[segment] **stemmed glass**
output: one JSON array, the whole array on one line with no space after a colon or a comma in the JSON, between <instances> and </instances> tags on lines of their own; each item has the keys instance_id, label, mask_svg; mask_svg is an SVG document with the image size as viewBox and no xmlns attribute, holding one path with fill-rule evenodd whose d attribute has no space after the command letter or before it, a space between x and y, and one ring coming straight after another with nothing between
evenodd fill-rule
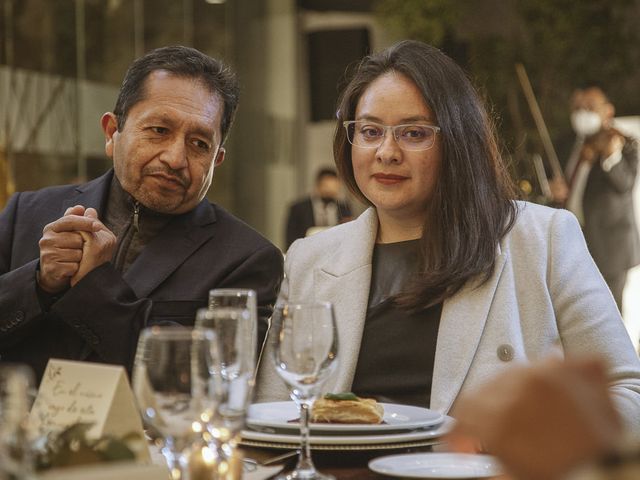
<instances>
[{"instance_id":1,"label":"stemmed glass","mask_svg":"<svg viewBox=\"0 0 640 480\"><path fill-rule=\"evenodd\" d=\"M158 432L164 439L164 447L161 451L166 458L172 480L183 480L188 478L188 466L190 448L198 444L202 430L203 417L216 408L218 386L217 379L209 373L219 367L218 348L215 332L182 327L161 327L155 326L142 331L139 341L134 364L133 379L133 388L139 408L146 426Z\"/></svg>"},{"instance_id":2,"label":"stemmed glass","mask_svg":"<svg viewBox=\"0 0 640 480\"><path fill-rule=\"evenodd\" d=\"M332 305L326 302L303 304L285 304L276 306L272 319L270 339L273 345L274 358L276 370L290 389L290 396L297 405L300 413L301 448L297 465L294 471L287 475L280 475L277 480L304 479L333 479L334 477L318 472L315 468L310 456L309 435L309 412L323 385L337 367L338 339Z\"/></svg>"},{"instance_id":3,"label":"stemmed glass","mask_svg":"<svg viewBox=\"0 0 640 480\"><path fill-rule=\"evenodd\" d=\"M26 365L14 364L2 364L0 368L0 478L4 478L5 473L10 478L30 478L33 471L33 457L29 443L28 418L29 407L33 393L32 389L34 384L33 372Z\"/></svg>"},{"instance_id":4,"label":"stemmed glass","mask_svg":"<svg viewBox=\"0 0 640 480\"><path fill-rule=\"evenodd\" d=\"M251 289L242 289L224 288L222 289L213 289L209 291L209 310L213 310L220 307L239 308L247 309L250 317L249 322L245 322L244 328L249 328L248 333L243 333L243 335L250 335L250 340L254 346L254 352L257 348L258 327L257 304L257 295L255 291ZM252 361L255 367L255 354Z\"/></svg>"},{"instance_id":5,"label":"stemmed glass","mask_svg":"<svg viewBox=\"0 0 640 480\"><path fill-rule=\"evenodd\" d=\"M220 362L212 367L209 373L216 381L218 388L216 394L217 406L207 424L208 429L213 438L220 461L230 461L236 445L236 439L244 426L247 410L251 400L254 381L256 343L254 318L247 307L224 307L216 306L209 309L199 309L196 318L196 328L215 332Z\"/></svg>"}]
</instances>

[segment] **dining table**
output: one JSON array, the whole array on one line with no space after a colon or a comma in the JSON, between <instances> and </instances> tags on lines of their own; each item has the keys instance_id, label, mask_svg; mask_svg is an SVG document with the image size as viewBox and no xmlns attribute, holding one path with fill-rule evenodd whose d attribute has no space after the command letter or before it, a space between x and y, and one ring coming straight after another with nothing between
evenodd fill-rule
<instances>
[{"instance_id":1,"label":"dining table","mask_svg":"<svg viewBox=\"0 0 640 480\"><path fill-rule=\"evenodd\" d=\"M317 469L323 473L332 474L336 479L355 480L370 480L387 478L368 469L368 462L377 457L392 453L385 451L358 451L354 452L334 451L313 451L312 457ZM282 450L267 449L247 447L242 447L241 451L245 457L252 458L259 462L266 461L271 458L283 453ZM297 460L297 456L293 456L286 460L284 464L284 471L293 469ZM394 449L393 453L408 453L416 450L395 451ZM431 449L422 449L416 451L428 451Z\"/></svg>"},{"instance_id":2,"label":"dining table","mask_svg":"<svg viewBox=\"0 0 640 480\"><path fill-rule=\"evenodd\" d=\"M466 479L471 475L490 475L499 470L496 460L486 456L451 455L447 435L454 423L454 419L438 412L420 407L387 403L380 403L384 408L384 420L378 424L317 423L310 425L311 433L309 440L311 458L319 472L332 475L337 479L382 479L392 475L422 475L426 478L434 474L457 475ZM252 480L265 480L276 473L293 471L296 465L300 443L297 408L293 402L282 401L252 404L249 409L245 428L240 435L238 453L250 464L254 465L264 475L251 475ZM415 454L405 458L403 454ZM503 480L507 477L494 477Z\"/></svg>"},{"instance_id":3,"label":"dining table","mask_svg":"<svg viewBox=\"0 0 640 480\"><path fill-rule=\"evenodd\" d=\"M313 462L318 470L322 473L330 474L339 480L379 480L388 479L389 477L376 473L368 468L368 463L372 460L382 456L409 453L420 453L433 451L434 447L438 449L437 445L443 446L442 442L436 442L429 446L384 450L350 451L328 451L316 450L312 451ZM273 449L242 446L240 451L244 458L251 458L261 463L284 453L283 449ZM297 460L297 456L293 455L285 461L283 471L292 470ZM487 480L511 480L507 475L500 475Z\"/></svg>"}]
</instances>

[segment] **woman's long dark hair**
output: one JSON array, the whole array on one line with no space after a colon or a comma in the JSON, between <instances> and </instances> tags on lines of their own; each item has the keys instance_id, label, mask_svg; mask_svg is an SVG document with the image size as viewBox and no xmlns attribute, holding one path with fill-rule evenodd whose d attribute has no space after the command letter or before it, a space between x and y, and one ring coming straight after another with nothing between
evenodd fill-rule
<instances>
[{"instance_id":1,"label":"woman's long dark hair","mask_svg":"<svg viewBox=\"0 0 640 480\"><path fill-rule=\"evenodd\" d=\"M419 274L413 283L394 298L397 304L411 311L418 311L443 301L457 292L470 280L486 281L493 271L497 244L513 225L516 216L515 189L503 162L496 142L493 124L479 96L464 72L458 65L438 49L417 41L402 41L379 53L365 57L358 66L340 98L337 115L338 119L333 148L336 165L341 176L354 194L367 203L372 204L357 187L353 169L351 150L342 121L354 119L357 103L364 92L375 79L388 72L397 72L412 80L421 92L425 102L433 112L441 129L442 159L434 193L427 208L427 216L421 241Z\"/></svg>"}]
</instances>

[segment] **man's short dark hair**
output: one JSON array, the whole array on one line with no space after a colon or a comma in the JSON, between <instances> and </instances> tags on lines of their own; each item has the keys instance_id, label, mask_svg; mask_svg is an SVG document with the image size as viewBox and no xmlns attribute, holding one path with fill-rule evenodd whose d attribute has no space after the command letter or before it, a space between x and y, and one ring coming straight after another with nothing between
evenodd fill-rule
<instances>
[{"instance_id":1,"label":"man's short dark hair","mask_svg":"<svg viewBox=\"0 0 640 480\"><path fill-rule=\"evenodd\" d=\"M336 178L338 177L337 171L333 168L329 167L325 167L318 170L316 174L316 184L319 184L325 177L329 177Z\"/></svg>"},{"instance_id":2,"label":"man's short dark hair","mask_svg":"<svg viewBox=\"0 0 640 480\"><path fill-rule=\"evenodd\" d=\"M175 76L199 80L213 93L218 94L224 103L224 110L221 122L221 144L224 142L233 121L238 104L239 96L239 85L235 74L229 67L219 60L212 58L193 48L181 46L169 46L156 49L135 60L126 73L113 111L117 118L119 132L124 126L128 113L133 106L144 99L145 95L144 85L147 78L153 71L162 70L169 72Z\"/></svg>"}]
</instances>

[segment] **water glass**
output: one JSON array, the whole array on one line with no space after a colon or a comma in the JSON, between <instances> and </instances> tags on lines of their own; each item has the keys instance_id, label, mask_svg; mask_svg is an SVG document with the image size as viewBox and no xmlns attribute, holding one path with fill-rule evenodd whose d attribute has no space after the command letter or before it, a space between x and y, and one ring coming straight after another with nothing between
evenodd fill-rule
<instances>
[{"instance_id":1,"label":"water glass","mask_svg":"<svg viewBox=\"0 0 640 480\"><path fill-rule=\"evenodd\" d=\"M133 386L135 396L146 427L160 434L164 440L163 454L166 458L172 480L185 480L188 476L189 453L194 446L199 446L204 420L209 417L211 412L216 410L216 394L221 388L216 384L217 378L211 376L210 372L219 369L218 345L214 332L182 327L154 327L142 330L134 363Z\"/></svg>"},{"instance_id":2,"label":"water glass","mask_svg":"<svg viewBox=\"0 0 640 480\"><path fill-rule=\"evenodd\" d=\"M239 289L226 288L222 289L212 289L209 293L209 310L214 310L221 307L238 308L242 308L247 309L250 316L250 321L244 326L249 329L247 334L250 336L250 341L254 344L253 361L255 367L256 362L256 358L258 331L257 298L256 292L251 289Z\"/></svg>"},{"instance_id":3,"label":"water glass","mask_svg":"<svg viewBox=\"0 0 640 480\"><path fill-rule=\"evenodd\" d=\"M33 470L33 457L29 443L28 416L29 408L33 395L34 378L31 369L25 365L11 364L2 364L0 368L0 478L6 475L10 478L28 478Z\"/></svg>"},{"instance_id":4,"label":"water glass","mask_svg":"<svg viewBox=\"0 0 640 480\"><path fill-rule=\"evenodd\" d=\"M217 408L212 414L207 425L220 460L230 460L233 454L238 436L244 426L248 407L251 402L254 382L256 341L253 316L247 307L222 307L218 306L211 309L199 309L196 318L196 328L215 332L219 357L219 368L212 368L209 374L214 378L219 389L216 393L217 399Z\"/></svg>"}]
</instances>

